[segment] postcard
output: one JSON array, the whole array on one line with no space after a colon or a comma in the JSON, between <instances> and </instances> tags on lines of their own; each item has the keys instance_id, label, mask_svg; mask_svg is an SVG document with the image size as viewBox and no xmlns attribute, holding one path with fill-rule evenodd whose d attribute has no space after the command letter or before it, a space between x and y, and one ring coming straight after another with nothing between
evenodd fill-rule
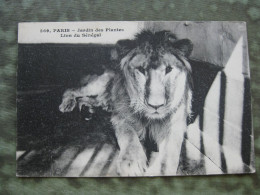
<instances>
[{"instance_id":1,"label":"postcard","mask_svg":"<svg viewBox=\"0 0 260 195\"><path fill-rule=\"evenodd\" d=\"M18 28L17 108L17 177L139 177L193 175L245 174L255 172L253 135L251 109L250 78L246 23L241 22L139 21L98 21L94 22L55 22L19 23Z\"/></svg>"}]
</instances>

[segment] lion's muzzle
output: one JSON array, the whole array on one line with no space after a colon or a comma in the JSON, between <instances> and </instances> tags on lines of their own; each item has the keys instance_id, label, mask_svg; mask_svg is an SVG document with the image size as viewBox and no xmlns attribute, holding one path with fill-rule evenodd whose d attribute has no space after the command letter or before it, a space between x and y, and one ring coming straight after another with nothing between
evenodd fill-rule
<instances>
[{"instance_id":1,"label":"lion's muzzle","mask_svg":"<svg viewBox=\"0 0 260 195\"><path fill-rule=\"evenodd\" d=\"M161 70L150 69L149 74L149 79L146 86L146 101L147 105L156 110L161 107L165 105L165 89L164 85L162 81L163 73Z\"/></svg>"}]
</instances>

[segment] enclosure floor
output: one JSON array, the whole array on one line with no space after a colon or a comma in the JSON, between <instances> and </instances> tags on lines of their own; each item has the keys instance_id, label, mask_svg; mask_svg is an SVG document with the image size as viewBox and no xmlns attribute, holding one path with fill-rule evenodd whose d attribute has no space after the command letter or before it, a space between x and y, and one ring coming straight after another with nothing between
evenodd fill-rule
<instances>
[{"instance_id":1,"label":"enclosure floor","mask_svg":"<svg viewBox=\"0 0 260 195\"><path fill-rule=\"evenodd\" d=\"M69 145L61 147L48 151L45 149L22 151L17 151L17 160L18 176L22 176L61 177L114 177L119 176L116 170L116 163L119 151L117 147L112 144L106 143L97 143L95 144L81 146L77 145ZM212 170L216 170L216 172L222 173L221 169L214 164L210 159L203 154L193 145L189 141L185 140L184 142L185 146L182 150L192 152L193 156L199 156L199 159L189 159L184 155L187 153L182 151L179 168L177 174L178 175L192 175L197 174L201 175L206 173L205 164ZM152 155L156 155L155 151Z\"/></svg>"}]
</instances>

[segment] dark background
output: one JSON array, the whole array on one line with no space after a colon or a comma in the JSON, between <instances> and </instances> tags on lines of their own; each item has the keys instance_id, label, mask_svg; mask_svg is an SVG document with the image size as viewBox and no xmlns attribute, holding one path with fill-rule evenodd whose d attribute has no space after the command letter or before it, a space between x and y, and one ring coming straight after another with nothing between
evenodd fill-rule
<instances>
[{"instance_id":1,"label":"dark background","mask_svg":"<svg viewBox=\"0 0 260 195\"><path fill-rule=\"evenodd\" d=\"M255 136L256 168L257 172L260 171L259 166L260 139L259 134L260 99L259 85L260 71L259 67L260 59L259 55L260 51L260 21L260 4L258 0L251 0L191 1L140 1L136 2L130 1L79 1L75 2L55 1L8 1L0 0L0 14L1 18L0 27L0 76L1 105L0 116L1 135L0 140L0 193L7 194L84 194L88 193L93 194L101 193L106 194L120 194L125 193L134 194L138 193L149 194L153 193L168 194L174 192L179 194L188 193L196 194L207 193L224 193L253 194L259 192L259 174L245 175L221 176L210 176L151 178L97 178L65 179L15 178L16 168L15 154L16 148L16 67L18 63L17 30L17 22L28 21L76 21L99 20L223 20L246 21L248 28L248 34L251 74L251 83L253 106L253 121Z\"/></svg>"},{"instance_id":2,"label":"dark background","mask_svg":"<svg viewBox=\"0 0 260 195\"><path fill-rule=\"evenodd\" d=\"M111 45L75 44L19 44L18 49L18 57L19 59L17 71L17 151L26 151L27 153L34 150L38 153L27 163L19 159L17 161L17 174L21 176L42 176L48 174L47 176L60 176L51 170L51 164L59 157L60 153L55 154L55 151L62 147L65 151L68 146L76 146L81 148L90 147L95 144L107 143L112 144L116 147L116 142L110 121L110 113L103 111L102 108L96 108L96 114L91 114L83 107L81 112L76 108L71 113L63 113L59 111L59 105L61 104L64 91L69 88L82 86L79 81L85 76L89 74L94 75L99 75L103 73L105 67L110 68L110 55ZM92 119L87 122L84 117Z\"/></svg>"}]
</instances>

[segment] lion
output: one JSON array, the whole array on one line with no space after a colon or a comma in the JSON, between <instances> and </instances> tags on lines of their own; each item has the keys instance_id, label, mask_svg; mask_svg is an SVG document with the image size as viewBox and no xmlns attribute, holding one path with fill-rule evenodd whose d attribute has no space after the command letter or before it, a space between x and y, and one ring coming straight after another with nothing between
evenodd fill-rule
<instances>
[{"instance_id":1,"label":"lion","mask_svg":"<svg viewBox=\"0 0 260 195\"><path fill-rule=\"evenodd\" d=\"M104 74L91 79L82 87L78 89L70 89L65 92L63 96L63 101L59 108L63 112L67 112L73 110L77 103L77 98L79 98L79 105L89 105L91 112L95 106L100 106L111 111L111 120L120 150L117 162L117 172L122 176L145 176L168 175L176 175L179 163L182 145L187 126L187 119L191 113L192 90L191 67L188 60L193 48L192 42L188 39L179 39L169 31L152 32L147 30L136 35L134 39L130 40L119 40L111 52L111 59L115 65L113 70L106 70ZM145 144L147 138L151 140L156 144L158 152L150 158L147 152L149 147L147 148Z\"/></svg>"}]
</instances>

